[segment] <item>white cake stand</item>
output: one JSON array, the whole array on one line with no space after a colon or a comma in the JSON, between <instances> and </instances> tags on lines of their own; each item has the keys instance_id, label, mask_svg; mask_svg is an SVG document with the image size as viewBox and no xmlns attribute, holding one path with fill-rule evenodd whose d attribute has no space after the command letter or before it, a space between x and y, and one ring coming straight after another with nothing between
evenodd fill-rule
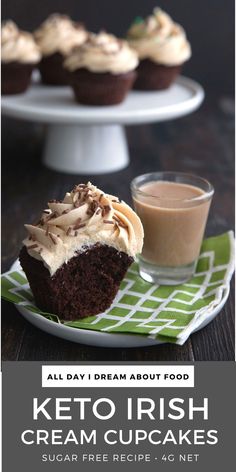
<instances>
[{"instance_id":1,"label":"white cake stand","mask_svg":"<svg viewBox=\"0 0 236 472\"><path fill-rule=\"evenodd\" d=\"M185 77L179 77L172 87L165 91L153 92L132 91L121 105L105 107L83 106L75 102L72 91L69 87L53 87L34 83L25 94L2 97L2 111L4 115L20 119L45 123L48 125L43 161L47 167L59 171L76 174L100 174L117 171L126 167L129 162L128 148L125 134L124 125L134 125L164 121L180 117L190 113L197 109L204 99L204 91L199 84Z\"/></svg>"}]
</instances>

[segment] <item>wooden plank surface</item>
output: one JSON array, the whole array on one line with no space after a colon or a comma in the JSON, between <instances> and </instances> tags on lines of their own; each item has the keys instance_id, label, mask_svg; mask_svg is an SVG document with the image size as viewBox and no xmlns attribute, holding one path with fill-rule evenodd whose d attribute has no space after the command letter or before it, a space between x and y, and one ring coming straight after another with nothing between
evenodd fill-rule
<instances>
[{"instance_id":1,"label":"wooden plank surface","mask_svg":"<svg viewBox=\"0 0 236 472\"><path fill-rule=\"evenodd\" d=\"M231 110L230 102L223 102L216 99L205 103L201 109L192 115L175 121L147 126L129 127L127 133L131 157L131 165L126 169L114 174L95 176L66 175L48 170L40 164L45 130L43 126L30 124L3 118L2 169L2 271L8 270L13 261L17 258L25 232L23 225L36 220L49 199L60 198L77 183L90 180L107 192L118 196L131 204L130 187L130 180L137 175L151 171L164 170L175 170L195 173L209 179L216 189L207 229L207 235L219 234L234 227L234 122ZM68 342L49 335L35 328L22 318L13 305L4 302L2 308L2 360L13 360L72 361L76 360L163 361L234 360L234 285L232 284L230 295L225 307L213 322L204 329L194 335L182 346L167 345L138 349L119 349L97 348Z\"/></svg>"}]
</instances>

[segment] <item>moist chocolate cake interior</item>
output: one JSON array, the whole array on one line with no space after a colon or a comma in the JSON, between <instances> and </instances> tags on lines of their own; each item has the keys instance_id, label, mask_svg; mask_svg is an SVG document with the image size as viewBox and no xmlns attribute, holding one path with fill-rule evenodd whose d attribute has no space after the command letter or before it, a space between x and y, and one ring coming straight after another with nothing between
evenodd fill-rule
<instances>
[{"instance_id":1,"label":"moist chocolate cake interior","mask_svg":"<svg viewBox=\"0 0 236 472\"><path fill-rule=\"evenodd\" d=\"M30 286L34 294L36 305L42 310L56 314L63 320L73 320L87 316L98 314L109 308L119 288L120 283L129 267L134 259L123 252L118 251L112 247L107 245L102 245L98 243L92 246L71 259L60 267L52 277L42 262L30 256L27 251L25 246L21 249L20 256L20 262L27 275Z\"/></svg>"}]
</instances>

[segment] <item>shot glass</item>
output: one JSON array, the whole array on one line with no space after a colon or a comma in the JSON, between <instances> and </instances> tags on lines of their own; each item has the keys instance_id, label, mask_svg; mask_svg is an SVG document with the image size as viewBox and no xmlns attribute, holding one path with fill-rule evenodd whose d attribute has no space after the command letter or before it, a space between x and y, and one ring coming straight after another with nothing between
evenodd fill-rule
<instances>
[{"instance_id":1,"label":"shot glass","mask_svg":"<svg viewBox=\"0 0 236 472\"><path fill-rule=\"evenodd\" d=\"M178 172L155 172L136 177L131 183L131 189L134 207L142 222L144 229L144 244L142 253L139 258L139 271L142 278L149 282L165 285L181 284L191 278L194 273L202 242L214 189L208 181L200 177Z\"/></svg>"}]
</instances>

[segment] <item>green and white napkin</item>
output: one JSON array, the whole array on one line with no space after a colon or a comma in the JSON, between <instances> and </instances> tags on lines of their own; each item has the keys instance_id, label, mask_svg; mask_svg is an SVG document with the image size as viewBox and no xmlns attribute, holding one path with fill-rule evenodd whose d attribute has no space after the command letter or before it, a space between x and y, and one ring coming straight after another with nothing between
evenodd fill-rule
<instances>
[{"instance_id":1,"label":"green and white napkin","mask_svg":"<svg viewBox=\"0 0 236 472\"><path fill-rule=\"evenodd\" d=\"M129 270L112 305L105 313L81 319L71 322L64 322L64 325L83 329L100 331L108 333L121 333L142 335L182 345L196 328L211 315L212 311L217 308L229 286L234 269L234 242L233 231L204 240L194 276L187 283L176 286L159 286L148 283L141 279L138 273L138 267L135 262ZM24 306L33 313L38 313L56 323L60 323L59 318L55 315L41 312L36 306L24 272L20 269L2 274L2 297L15 304Z\"/></svg>"}]
</instances>

